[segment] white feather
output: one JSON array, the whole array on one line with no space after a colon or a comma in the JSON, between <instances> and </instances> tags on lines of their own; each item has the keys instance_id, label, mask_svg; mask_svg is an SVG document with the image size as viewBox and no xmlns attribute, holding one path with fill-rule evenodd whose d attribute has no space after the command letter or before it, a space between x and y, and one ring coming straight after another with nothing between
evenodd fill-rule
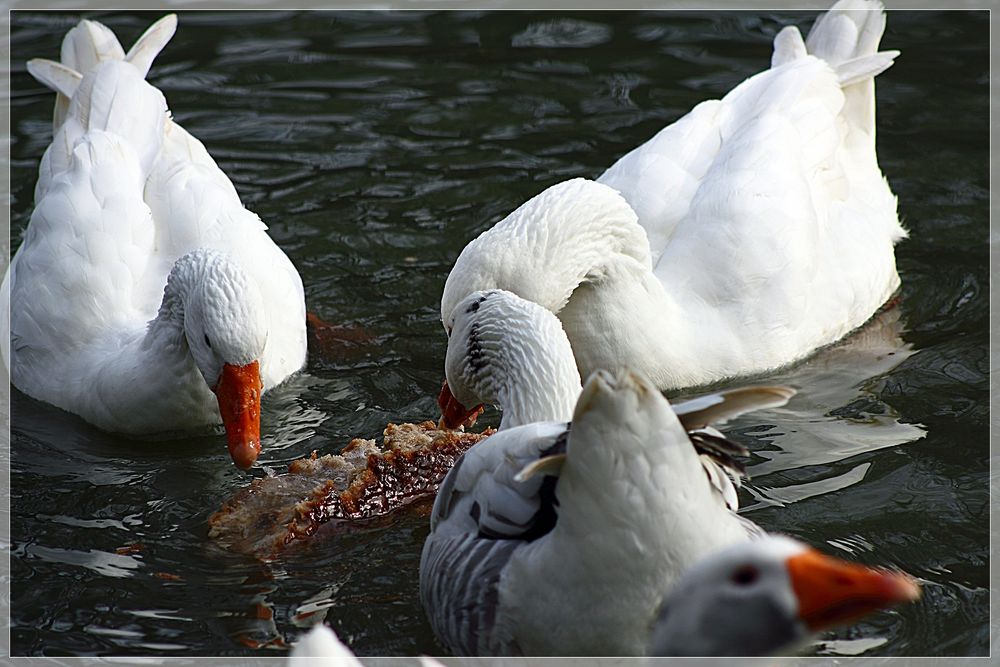
<instances>
[{"instance_id":1,"label":"white feather","mask_svg":"<svg viewBox=\"0 0 1000 667\"><path fill-rule=\"evenodd\" d=\"M435 505L421 564L421 597L439 640L459 655L641 655L645 650L650 626L662 594L686 566L721 546L750 539L753 530L729 508L719 480L711 480L680 423L659 391L639 375L625 374L615 378L599 372L589 379L577 402L567 437L565 423L536 423L501 431L467 452L443 483ZM517 478L523 469L558 448L563 441L566 455L554 487L556 516L544 517L553 507L544 495L551 478L541 474Z\"/></svg>"},{"instance_id":2,"label":"white feather","mask_svg":"<svg viewBox=\"0 0 1000 667\"><path fill-rule=\"evenodd\" d=\"M850 0L835 6L812 30L804 47L798 31L785 30L776 38L774 66L742 82L721 100L706 101L619 160L595 181L577 179L559 184L537 195L469 244L455 263L442 296L442 319L447 323L459 301L471 291L498 288L508 290L558 313L583 376L597 369L641 368L662 389L693 386L774 370L837 340L867 321L899 288L893 245L906 235L896 215L896 201L879 168L875 152L872 77L890 63L895 52L875 53L885 20L876 3Z\"/></svg>"},{"instance_id":3,"label":"white feather","mask_svg":"<svg viewBox=\"0 0 1000 667\"><path fill-rule=\"evenodd\" d=\"M301 280L287 256L271 241L261 220L243 207L233 186L199 142L170 120L162 93L143 79L150 62L171 36L176 19L169 15L147 31L126 57L113 34L97 22L83 21L63 41L62 66L32 66L45 79L63 78L58 88L73 95L68 106L57 101L56 133L40 164L34 213L4 281L2 306L10 305L10 346L3 346L13 384L27 394L75 413L106 430L132 434L205 428L220 423L219 409L210 388L223 361L258 354L265 392L304 365L306 352L304 295ZM218 306L179 314L175 305L196 290ZM74 69L83 75L74 91L63 85ZM199 327L212 330L217 346L210 351Z\"/></svg>"}]
</instances>

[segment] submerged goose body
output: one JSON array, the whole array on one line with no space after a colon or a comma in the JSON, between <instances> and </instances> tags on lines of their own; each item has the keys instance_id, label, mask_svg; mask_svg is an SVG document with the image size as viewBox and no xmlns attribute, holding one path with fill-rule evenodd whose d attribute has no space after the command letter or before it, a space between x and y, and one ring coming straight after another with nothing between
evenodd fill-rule
<instances>
[{"instance_id":1,"label":"submerged goose body","mask_svg":"<svg viewBox=\"0 0 1000 667\"><path fill-rule=\"evenodd\" d=\"M686 567L719 548L748 539L760 529L736 515L705 470L684 426L656 388L639 375L627 374L614 378L601 371L590 377L577 401L572 423L541 422L501 430L467 452L445 479L436 500L421 560L420 585L422 601L437 635L447 648L459 655L636 655L645 653L649 630L662 594ZM707 420L719 401L706 397L699 414ZM578 619L553 625L552 618ZM591 612L578 620L580 609Z\"/></svg>"},{"instance_id":2,"label":"submerged goose body","mask_svg":"<svg viewBox=\"0 0 1000 667\"><path fill-rule=\"evenodd\" d=\"M170 119L162 93L143 79L154 57L172 36L176 20L172 15L155 24L126 55L108 28L85 20L63 40L62 64L32 60L28 71L59 93L54 116L54 139L41 162L32 218L6 277L3 293L10 303L10 347L3 346L13 384L26 394L77 414L105 430L131 435L156 434L225 425L231 454L240 467L252 465L260 449L259 426L260 395L303 366L306 352L304 294L297 270L268 236L261 219L243 207L232 184L197 140Z\"/></svg>"},{"instance_id":3,"label":"submerged goose body","mask_svg":"<svg viewBox=\"0 0 1000 667\"><path fill-rule=\"evenodd\" d=\"M473 290L507 289L556 313L562 321L583 377L597 369L640 368L662 389L700 385L736 376L759 373L792 363L865 323L899 288L893 245L906 235L898 220L895 199L878 167L874 137L874 76L891 65L895 52L876 52L886 21L879 4L870 0L844 0L819 19L805 41L793 26L776 36L771 68L744 81L721 100L708 100L615 163L598 180L576 179L549 187L471 242L462 252L446 282L441 304L443 323L452 319L457 304Z\"/></svg>"}]
</instances>

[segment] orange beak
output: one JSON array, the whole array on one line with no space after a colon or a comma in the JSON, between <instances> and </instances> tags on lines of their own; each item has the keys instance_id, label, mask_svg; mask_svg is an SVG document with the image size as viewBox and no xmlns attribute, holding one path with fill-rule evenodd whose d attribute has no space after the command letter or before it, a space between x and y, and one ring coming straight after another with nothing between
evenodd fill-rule
<instances>
[{"instance_id":1,"label":"orange beak","mask_svg":"<svg viewBox=\"0 0 1000 667\"><path fill-rule=\"evenodd\" d=\"M242 366L224 364L220 379L214 390L218 400L221 415L226 432L228 449L235 464L242 469L248 469L254 464L261 450L260 435L260 414L262 387L258 360Z\"/></svg>"},{"instance_id":2,"label":"orange beak","mask_svg":"<svg viewBox=\"0 0 1000 667\"><path fill-rule=\"evenodd\" d=\"M453 395L445 379L438 398L438 403L442 413L438 428L455 429L461 426L471 427L484 409L481 403L470 410L465 408Z\"/></svg>"},{"instance_id":3,"label":"orange beak","mask_svg":"<svg viewBox=\"0 0 1000 667\"><path fill-rule=\"evenodd\" d=\"M920 588L914 579L905 573L871 568L826 556L814 549L787 559L786 564L799 605L799 616L811 631L816 631L853 621L873 611L899 603L914 601L920 597Z\"/></svg>"}]
</instances>

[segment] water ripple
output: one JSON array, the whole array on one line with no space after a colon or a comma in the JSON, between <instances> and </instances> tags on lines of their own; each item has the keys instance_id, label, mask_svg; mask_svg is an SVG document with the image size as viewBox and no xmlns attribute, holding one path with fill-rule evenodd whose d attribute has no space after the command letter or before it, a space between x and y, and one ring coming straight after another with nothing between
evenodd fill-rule
<instances>
[{"instance_id":1,"label":"water ripple","mask_svg":"<svg viewBox=\"0 0 1000 667\"><path fill-rule=\"evenodd\" d=\"M337 451L353 437L374 437L390 422L433 418L446 344L436 309L445 275L465 243L543 188L568 177L597 177L611 162L707 97L716 97L769 62L772 36L789 20L806 27L808 16L775 12L180 12L180 28L149 74L164 91L176 119L203 141L302 272L310 311L366 333L361 345L311 351L308 368L265 398L261 476L311 451ZM922 601L825 635L807 652L824 655L985 655L989 646L988 444L989 312L988 215L988 23L983 12L892 12L885 44L904 53L878 82L879 156L911 235L896 252L903 280L902 303L844 343L759 381L788 383L801 390L788 406L735 420L728 430L752 451L743 503L755 522L862 562L895 564L922 578ZM14 654L162 656L275 655L321 617L361 654L441 653L420 607L415 574L427 528L426 507L317 544L268 567L207 545L206 518L250 476L232 467L219 434L150 443L113 437L15 392L12 398L10 605ZM30 216L38 161L51 138L51 95L25 73L27 58L57 56L62 36L80 13L19 11L11 14L11 239L16 244ZM148 24L151 15L102 12L99 16L130 44Z\"/></svg>"}]
</instances>

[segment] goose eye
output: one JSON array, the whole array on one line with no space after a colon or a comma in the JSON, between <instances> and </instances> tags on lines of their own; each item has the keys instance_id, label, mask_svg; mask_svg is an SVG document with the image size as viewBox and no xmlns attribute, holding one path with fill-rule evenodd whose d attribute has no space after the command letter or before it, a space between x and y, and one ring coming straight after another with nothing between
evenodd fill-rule
<instances>
[{"instance_id":1,"label":"goose eye","mask_svg":"<svg viewBox=\"0 0 1000 667\"><path fill-rule=\"evenodd\" d=\"M205 342L209 349L213 348L212 347L210 340L207 334L208 333L204 334L204 338Z\"/></svg>"},{"instance_id":2,"label":"goose eye","mask_svg":"<svg viewBox=\"0 0 1000 667\"><path fill-rule=\"evenodd\" d=\"M753 584L759 578L759 572L755 567L749 566L744 566L732 574L731 581L734 583L741 586L745 586Z\"/></svg>"}]
</instances>

